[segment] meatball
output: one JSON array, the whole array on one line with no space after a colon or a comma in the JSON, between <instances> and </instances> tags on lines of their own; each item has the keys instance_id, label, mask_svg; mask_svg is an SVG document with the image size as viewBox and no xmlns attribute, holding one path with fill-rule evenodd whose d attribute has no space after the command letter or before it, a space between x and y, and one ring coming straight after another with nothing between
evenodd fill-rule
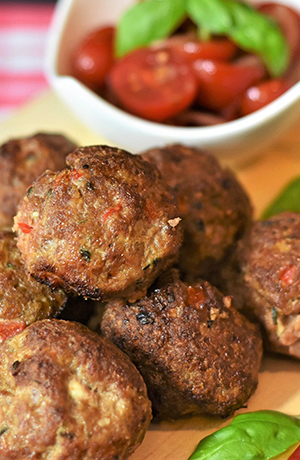
<instances>
[{"instance_id":1,"label":"meatball","mask_svg":"<svg viewBox=\"0 0 300 460\"><path fill-rule=\"evenodd\" d=\"M67 299L66 294L60 289L53 290L30 277L25 269L20 252L16 245L15 235L11 232L0 232L0 341L22 329L37 320L53 317L64 305Z\"/></svg>"},{"instance_id":2,"label":"meatball","mask_svg":"<svg viewBox=\"0 0 300 460\"><path fill-rule=\"evenodd\" d=\"M227 169L223 169L215 157L199 149L180 145L170 145L163 148L157 148L146 151L142 154L143 158L155 164L168 184L172 187L178 198L179 212L183 220L184 238L180 254L180 267L183 273L190 279L196 279L200 277L216 282L215 274L219 271L220 266L234 247L237 240L241 237L252 218L252 206L246 193L233 173Z\"/></svg>"},{"instance_id":3,"label":"meatball","mask_svg":"<svg viewBox=\"0 0 300 460\"><path fill-rule=\"evenodd\" d=\"M18 230L18 245L23 255L27 269L34 277L51 286L58 285L67 290L97 300L103 301L115 297L127 297L134 300L143 295L159 273L177 261L182 235L176 200L170 188L162 180L158 171L154 166L137 156L116 148L105 146L92 146L78 149L67 157L68 167L59 173L48 171L38 178L20 206L15 221L14 230Z\"/></svg>"},{"instance_id":4,"label":"meatball","mask_svg":"<svg viewBox=\"0 0 300 460\"><path fill-rule=\"evenodd\" d=\"M51 319L36 322L20 333L2 343L0 347L0 457L7 460L48 460L105 460L126 459L140 443L150 422L151 414L151 407L142 378L127 356L115 347L111 342L91 331L85 326L78 323Z\"/></svg>"},{"instance_id":5,"label":"meatball","mask_svg":"<svg viewBox=\"0 0 300 460\"><path fill-rule=\"evenodd\" d=\"M277 215L267 220L255 222L244 237L239 243L232 266L232 270L227 279L226 291L233 293L236 304L249 318L261 324L264 332L267 348L277 352L287 354L300 358L300 223L300 214L285 212Z\"/></svg>"},{"instance_id":6,"label":"meatball","mask_svg":"<svg viewBox=\"0 0 300 460\"><path fill-rule=\"evenodd\" d=\"M76 148L75 144L62 135L54 134L39 133L31 137L11 140L4 144L0 148L0 168L2 176L1 178L0 199L0 229L11 229L18 204L35 178L47 169L59 170L65 167L65 156Z\"/></svg>"},{"instance_id":7,"label":"meatball","mask_svg":"<svg viewBox=\"0 0 300 460\"><path fill-rule=\"evenodd\" d=\"M227 416L244 405L256 388L262 356L262 342L259 330L231 306L231 297L225 297L206 280L192 285L185 284L172 273L159 280L146 297L130 305L122 300L111 301L106 305L101 325L101 332L128 355L144 377L155 414L159 418L177 418L190 413Z\"/></svg>"}]
</instances>

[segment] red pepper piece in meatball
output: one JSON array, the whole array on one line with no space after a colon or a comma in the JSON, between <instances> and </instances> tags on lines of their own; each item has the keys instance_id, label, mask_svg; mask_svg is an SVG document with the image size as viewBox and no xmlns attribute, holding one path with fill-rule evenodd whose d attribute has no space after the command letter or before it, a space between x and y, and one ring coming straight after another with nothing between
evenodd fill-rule
<instances>
[{"instance_id":1,"label":"red pepper piece in meatball","mask_svg":"<svg viewBox=\"0 0 300 460\"><path fill-rule=\"evenodd\" d=\"M101 460L126 459L142 441L151 419L151 407L143 380L138 372L127 356L106 339L97 335L81 324L60 320L43 320L35 323L0 345L0 458L8 460L39 460Z\"/></svg>"},{"instance_id":2,"label":"red pepper piece in meatball","mask_svg":"<svg viewBox=\"0 0 300 460\"><path fill-rule=\"evenodd\" d=\"M47 171L35 181L30 191L21 203L15 221L14 230L18 232L18 245L24 257L26 268L37 279L51 286L60 286L66 290L97 300L102 301L117 297L123 297L135 300L143 295L158 275L177 260L182 239L182 233L176 198L155 167L138 156L119 149L106 146L92 146L78 149L67 157L68 167L60 172Z\"/></svg>"},{"instance_id":3,"label":"red pepper piece in meatball","mask_svg":"<svg viewBox=\"0 0 300 460\"><path fill-rule=\"evenodd\" d=\"M127 354L140 371L146 383L155 414L160 418L177 418L190 413L228 416L244 405L256 388L262 356L262 342L259 330L231 306L231 298L223 296L219 291L206 281L191 285L181 282L172 272L152 287L147 296L131 305L119 299L106 305L101 325L102 333Z\"/></svg>"},{"instance_id":4,"label":"red pepper piece in meatball","mask_svg":"<svg viewBox=\"0 0 300 460\"><path fill-rule=\"evenodd\" d=\"M277 215L267 220L255 222L238 245L236 253L233 258L232 269L224 275L224 289L233 294L237 305L248 317L262 325L266 341L266 347L274 351L300 358L300 217L298 213L285 212Z\"/></svg>"},{"instance_id":5,"label":"red pepper piece in meatball","mask_svg":"<svg viewBox=\"0 0 300 460\"><path fill-rule=\"evenodd\" d=\"M10 232L0 232L0 342L22 330L27 326L35 321L55 316L63 307L67 300L67 296L63 290L59 288L54 290L40 283L30 276L26 270L19 250L16 245L16 241L14 233Z\"/></svg>"},{"instance_id":6,"label":"red pepper piece in meatball","mask_svg":"<svg viewBox=\"0 0 300 460\"><path fill-rule=\"evenodd\" d=\"M252 219L252 206L245 191L234 174L230 170L223 168L215 157L199 149L176 144L160 148L155 148L142 153L142 157L157 166L166 182L170 185L178 198L179 214L183 219L184 239L180 254L180 266L182 273L190 279L196 279L200 277L216 282L216 274L243 234Z\"/></svg>"}]
</instances>

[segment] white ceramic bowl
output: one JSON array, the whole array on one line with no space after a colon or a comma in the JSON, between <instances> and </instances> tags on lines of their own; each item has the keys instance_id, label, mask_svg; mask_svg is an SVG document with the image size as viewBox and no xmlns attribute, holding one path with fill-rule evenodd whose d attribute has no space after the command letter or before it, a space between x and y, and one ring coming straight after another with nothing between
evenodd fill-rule
<instances>
[{"instance_id":1,"label":"white ceramic bowl","mask_svg":"<svg viewBox=\"0 0 300 460\"><path fill-rule=\"evenodd\" d=\"M70 75L70 63L73 50L86 34L97 26L114 23L124 9L128 7L132 0L59 0L50 33L46 59L46 74L51 85L61 98L71 109L76 116L91 129L106 139L111 144L127 149L133 153L137 153L147 148L178 142L192 146L197 146L208 150L220 157L226 158L237 157L243 159L248 158L264 148L284 132L300 115L300 82L296 84L283 95L267 106L252 114L234 121L218 125L206 127L174 127L148 121L129 114L115 107L91 91ZM280 0L280 3L291 6L300 11L300 0Z\"/></svg>"}]
</instances>

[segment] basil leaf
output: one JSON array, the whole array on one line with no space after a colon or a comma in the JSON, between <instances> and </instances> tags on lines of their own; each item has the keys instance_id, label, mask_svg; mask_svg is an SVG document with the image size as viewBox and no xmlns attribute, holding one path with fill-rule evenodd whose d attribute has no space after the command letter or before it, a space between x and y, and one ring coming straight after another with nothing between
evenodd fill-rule
<instances>
[{"instance_id":1,"label":"basil leaf","mask_svg":"<svg viewBox=\"0 0 300 460\"><path fill-rule=\"evenodd\" d=\"M187 11L190 18L200 27L205 29L214 34L221 34L228 35L232 26L233 26L232 21L230 10L227 8L227 4L222 0L187 0Z\"/></svg>"},{"instance_id":2,"label":"basil leaf","mask_svg":"<svg viewBox=\"0 0 300 460\"><path fill-rule=\"evenodd\" d=\"M246 413L236 416L231 423L231 424L217 431L200 442L194 452L189 458L190 460L268 460L280 454L296 443L300 440L300 421L298 418L286 415L280 412L274 411L263 410L259 411Z\"/></svg>"},{"instance_id":3,"label":"basil leaf","mask_svg":"<svg viewBox=\"0 0 300 460\"><path fill-rule=\"evenodd\" d=\"M282 212L289 211L293 212L300 213L300 177L297 177L287 184L287 185L267 208L262 215L262 219L267 219L274 215Z\"/></svg>"},{"instance_id":4,"label":"basil leaf","mask_svg":"<svg viewBox=\"0 0 300 460\"><path fill-rule=\"evenodd\" d=\"M137 4L126 10L119 22L116 33L116 53L119 58L134 49L147 45L153 41L159 39L164 38L173 32L176 28L185 18L186 0L148 0Z\"/></svg>"},{"instance_id":5,"label":"basil leaf","mask_svg":"<svg viewBox=\"0 0 300 460\"><path fill-rule=\"evenodd\" d=\"M226 35L242 49L245 51L257 54L263 61L272 76L278 77L284 73L288 66L289 62L289 48L285 37L278 26L273 20L259 12L249 5L239 1L231 0L187 0L187 11L191 19L201 28L203 28L214 34Z\"/></svg>"}]
</instances>

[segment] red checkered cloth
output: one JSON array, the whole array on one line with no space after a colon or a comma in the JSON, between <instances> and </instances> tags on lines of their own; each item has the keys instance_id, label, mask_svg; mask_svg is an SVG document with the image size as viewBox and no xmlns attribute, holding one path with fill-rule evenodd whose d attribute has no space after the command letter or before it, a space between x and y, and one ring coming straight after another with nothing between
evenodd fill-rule
<instances>
[{"instance_id":1,"label":"red checkered cloth","mask_svg":"<svg viewBox=\"0 0 300 460\"><path fill-rule=\"evenodd\" d=\"M54 4L16 3L10 3L0 3L0 121L6 118L10 115L23 104L35 96L48 87L43 71L45 49L48 31L52 17L54 8Z\"/></svg>"}]
</instances>

